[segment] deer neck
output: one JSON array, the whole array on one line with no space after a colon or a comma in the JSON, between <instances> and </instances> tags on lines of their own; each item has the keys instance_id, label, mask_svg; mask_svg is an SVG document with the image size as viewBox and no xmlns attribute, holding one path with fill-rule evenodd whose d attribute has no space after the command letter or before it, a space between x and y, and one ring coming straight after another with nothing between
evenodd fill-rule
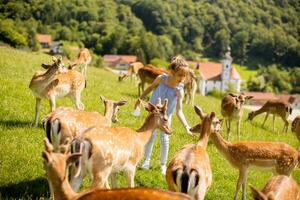
<instances>
[{"instance_id":1,"label":"deer neck","mask_svg":"<svg viewBox=\"0 0 300 200\"><path fill-rule=\"evenodd\" d=\"M260 109L253 112L254 114L253 113L253 118L262 113L266 112L266 109L263 107L261 108Z\"/></svg>"},{"instance_id":2,"label":"deer neck","mask_svg":"<svg viewBox=\"0 0 300 200\"><path fill-rule=\"evenodd\" d=\"M105 106L104 116L107 120L108 121L108 125L111 126L112 122L113 110L113 108L109 109L111 108L106 108Z\"/></svg>"},{"instance_id":3,"label":"deer neck","mask_svg":"<svg viewBox=\"0 0 300 200\"><path fill-rule=\"evenodd\" d=\"M205 150L206 148L208 143L210 132L210 130L207 130L203 128L201 131L201 132L198 143L196 144L202 146Z\"/></svg>"},{"instance_id":4,"label":"deer neck","mask_svg":"<svg viewBox=\"0 0 300 200\"><path fill-rule=\"evenodd\" d=\"M229 148L230 143L228 142L224 139L222 137L220 134L213 132L211 134L211 138L214 144L220 153L221 153L226 157L230 156L229 155L228 146Z\"/></svg>"},{"instance_id":5,"label":"deer neck","mask_svg":"<svg viewBox=\"0 0 300 200\"><path fill-rule=\"evenodd\" d=\"M76 195L76 194L72 189L69 183L66 178L63 181L59 180L52 181L48 179L48 181L51 186L53 193L54 199L68 200L73 199Z\"/></svg>"},{"instance_id":6,"label":"deer neck","mask_svg":"<svg viewBox=\"0 0 300 200\"><path fill-rule=\"evenodd\" d=\"M144 123L141 128L137 130L138 136L140 140L143 144L146 144L151 136L152 133L155 128L155 127L148 124L149 123Z\"/></svg>"}]
</instances>

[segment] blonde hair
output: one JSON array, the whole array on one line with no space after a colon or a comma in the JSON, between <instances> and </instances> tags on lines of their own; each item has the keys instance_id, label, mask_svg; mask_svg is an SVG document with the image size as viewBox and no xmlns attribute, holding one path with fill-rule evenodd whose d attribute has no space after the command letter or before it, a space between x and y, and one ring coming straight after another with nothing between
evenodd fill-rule
<instances>
[{"instance_id":1,"label":"blonde hair","mask_svg":"<svg viewBox=\"0 0 300 200\"><path fill-rule=\"evenodd\" d=\"M169 69L176 71L181 67L188 67L188 64L185 59L182 55L175 55L177 56L173 57L169 66Z\"/></svg>"}]
</instances>

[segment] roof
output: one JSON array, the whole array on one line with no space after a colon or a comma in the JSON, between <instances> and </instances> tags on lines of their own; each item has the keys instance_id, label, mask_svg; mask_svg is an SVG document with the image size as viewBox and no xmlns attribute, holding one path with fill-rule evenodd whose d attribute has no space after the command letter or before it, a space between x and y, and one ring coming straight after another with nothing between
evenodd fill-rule
<instances>
[{"instance_id":1,"label":"roof","mask_svg":"<svg viewBox=\"0 0 300 200\"><path fill-rule=\"evenodd\" d=\"M192 67L196 69L197 65L199 65L200 75L202 79L207 80L221 80L222 67L222 63L207 62L203 62L187 61ZM233 80L240 79L240 76L236 69L232 66L231 69L231 74L230 78Z\"/></svg>"},{"instance_id":2,"label":"roof","mask_svg":"<svg viewBox=\"0 0 300 200\"><path fill-rule=\"evenodd\" d=\"M113 62L125 62L129 63L136 62L137 60L137 56L133 55L105 55L103 56L104 62L112 63Z\"/></svg>"},{"instance_id":3,"label":"roof","mask_svg":"<svg viewBox=\"0 0 300 200\"><path fill-rule=\"evenodd\" d=\"M52 36L47 34L38 34L36 35L38 42L43 43L51 43L52 41Z\"/></svg>"}]
</instances>

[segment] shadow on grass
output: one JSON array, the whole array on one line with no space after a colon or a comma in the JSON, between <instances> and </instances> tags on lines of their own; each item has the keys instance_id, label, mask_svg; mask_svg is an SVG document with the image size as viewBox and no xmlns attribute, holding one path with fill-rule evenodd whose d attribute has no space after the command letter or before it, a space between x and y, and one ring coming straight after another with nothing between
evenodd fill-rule
<instances>
[{"instance_id":1,"label":"shadow on grass","mask_svg":"<svg viewBox=\"0 0 300 200\"><path fill-rule=\"evenodd\" d=\"M27 121L13 120L0 120L0 126L9 127L32 127L32 123L31 121Z\"/></svg>"},{"instance_id":2,"label":"shadow on grass","mask_svg":"<svg viewBox=\"0 0 300 200\"><path fill-rule=\"evenodd\" d=\"M50 196L49 192L48 183L46 179L47 178L38 178L33 180L21 182L16 184L12 184L5 186L1 186L0 189L0 198L3 199L39 199L39 197L48 197Z\"/></svg>"}]
</instances>

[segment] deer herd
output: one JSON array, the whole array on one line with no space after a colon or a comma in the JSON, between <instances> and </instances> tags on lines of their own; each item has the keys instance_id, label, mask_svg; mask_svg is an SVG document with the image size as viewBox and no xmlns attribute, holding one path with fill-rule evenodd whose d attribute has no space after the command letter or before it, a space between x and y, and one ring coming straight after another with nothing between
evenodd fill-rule
<instances>
[{"instance_id":1,"label":"deer herd","mask_svg":"<svg viewBox=\"0 0 300 200\"><path fill-rule=\"evenodd\" d=\"M277 175L270 179L262 191L258 190L251 186L253 198L262 200L273 199L296 199L300 200L300 188L290 175L297 165L300 158L299 152L289 145L283 142L251 141L240 141L240 128L243 112L242 108L246 101L254 97L243 94L228 94L221 100L221 113L224 119L218 119L215 112L205 113L199 106L194 106L195 112L199 117L199 123L192 127L191 132L200 134L197 144L187 144L180 149L169 162L166 173L166 180L169 191L147 188L134 188L134 178L138 165L142 158L145 145L148 141L153 129L160 129L167 134L171 134L166 113L168 105L168 100L159 100L156 105L140 100L148 114L137 131L127 127L111 126L118 121L117 115L120 107L127 104L126 100L114 101L100 97L100 101L104 104L105 110L103 115L97 112L84 111L84 106L81 100L81 93L85 87L87 75L86 70L87 64L91 62L91 57L87 49L83 49L74 64L65 67L61 58L53 58L53 64L41 64L47 72L36 72L32 78L29 87L36 99L34 126L38 125L39 112L42 97L49 100L51 112L42 120L46 136L44 140L45 148L42 154L44 162L44 167L49 185L51 197L55 199L191 199L200 200L204 198L213 181L209 156L207 150L209 138L221 155L228 161L231 166L239 171L234 198L238 199L239 190L242 189L242 199L246 200L247 173L253 166L271 170ZM280 116L284 122L283 132L287 132L289 123L287 119L293 110L289 105L281 101L268 100L259 110L249 113L248 120L252 121L256 115L266 112L263 127L269 114L273 114L273 131L275 115ZM120 82L129 76L138 76L140 80L138 90L140 95L145 83L150 83L159 75L170 71L139 63L132 63L129 68L128 73L119 78ZM191 70L185 82L186 102L191 101L193 105L196 88L196 78ZM68 107L60 107L56 109L54 98L68 96L74 102L76 109ZM291 129L300 141L300 115L292 121ZM129 188L118 188L117 173L123 171ZM85 177L91 178L91 184L90 189L77 193ZM236 121L237 142L230 142L231 122ZM221 128L223 120L225 121L227 136L225 140L221 134ZM83 64L82 73L77 72L74 68L78 64Z\"/></svg>"}]
</instances>

